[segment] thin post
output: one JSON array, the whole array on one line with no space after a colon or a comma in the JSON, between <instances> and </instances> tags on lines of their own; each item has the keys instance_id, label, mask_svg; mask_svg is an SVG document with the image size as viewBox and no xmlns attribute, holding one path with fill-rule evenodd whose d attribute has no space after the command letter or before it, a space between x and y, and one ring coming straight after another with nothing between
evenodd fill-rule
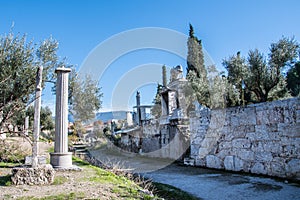
<instances>
[{"instance_id":1,"label":"thin post","mask_svg":"<svg viewBox=\"0 0 300 200\"><path fill-rule=\"evenodd\" d=\"M42 76L43 68L44 67L40 66L37 71L36 80L36 86L35 99L34 110L35 108L34 115L34 120L33 139L32 158L32 167L35 168L38 166L38 143L40 131L40 117L41 103L42 85Z\"/></svg>"}]
</instances>

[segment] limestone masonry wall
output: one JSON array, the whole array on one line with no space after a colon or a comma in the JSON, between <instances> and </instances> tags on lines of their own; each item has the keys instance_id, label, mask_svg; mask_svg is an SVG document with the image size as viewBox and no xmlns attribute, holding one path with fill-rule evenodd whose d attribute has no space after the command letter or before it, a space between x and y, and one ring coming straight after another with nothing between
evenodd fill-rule
<instances>
[{"instance_id":1,"label":"limestone masonry wall","mask_svg":"<svg viewBox=\"0 0 300 200\"><path fill-rule=\"evenodd\" d=\"M215 110L210 110L206 108L198 108L192 115L190 119L191 151L190 155L196 166L203 166L211 168L249 172L257 174L263 174L300 180L300 98L291 99L250 105L245 107L237 107Z\"/></svg>"}]
</instances>

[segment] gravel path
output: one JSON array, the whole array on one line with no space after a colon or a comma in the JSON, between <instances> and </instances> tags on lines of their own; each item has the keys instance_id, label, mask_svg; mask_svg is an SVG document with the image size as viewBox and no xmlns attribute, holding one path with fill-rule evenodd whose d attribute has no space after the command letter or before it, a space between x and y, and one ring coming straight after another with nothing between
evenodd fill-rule
<instances>
[{"instance_id":1,"label":"gravel path","mask_svg":"<svg viewBox=\"0 0 300 200\"><path fill-rule=\"evenodd\" d=\"M147 177L157 182L169 184L188 192L202 199L213 200L233 200L231 199L240 200L246 199L257 200L295 200L300 199L300 184L285 183L282 181L276 181L275 179L269 178L245 175L235 174L219 171L185 166L181 166L177 164L173 164L160 170L144 174Z\"/></svg>"},{"instance_id":2,"label":"gravel path","mask_svg":"<svg viewBox=\"0 0 300 200\"><path fill-rule=\"evenodd\" d=\"M127 154L123 152L122 153L103 148L89 152L95 157L105 162L109 159L110 163L117 162L121 163L128 169L130 169L134 172L140 173L146 177L152 179L153 181L168 184L174 186L205 200L233 200L231 199L240 200L248 199L255 200L300 200L300 184L288 183L283 180L276 180L272 178L230 173L222 171L185 166L177 164L171 164L170 160L166 160L153 158L146 158L136 154Z\"/></svg>"}]
</instances>

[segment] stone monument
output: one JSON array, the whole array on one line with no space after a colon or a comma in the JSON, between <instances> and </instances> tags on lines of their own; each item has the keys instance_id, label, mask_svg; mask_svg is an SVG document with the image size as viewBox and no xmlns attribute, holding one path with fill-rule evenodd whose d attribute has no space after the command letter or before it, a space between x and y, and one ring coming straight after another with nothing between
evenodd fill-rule
<instances>
[{"instance_id":1,"label":"stone monument","mask_svg":"<svg viewBox=\"0 0 300 200\"><path fill-rule=\"evenodd\" d=\"M55 127L55 138L54 153L50 153L50 164L55 168L72 168L72 152L68 152L68 77L71 70L70 68L66 68L62 67L55 70L55 73L57 73L56 94L56 104Z\"/></svg>"}]
</instances>

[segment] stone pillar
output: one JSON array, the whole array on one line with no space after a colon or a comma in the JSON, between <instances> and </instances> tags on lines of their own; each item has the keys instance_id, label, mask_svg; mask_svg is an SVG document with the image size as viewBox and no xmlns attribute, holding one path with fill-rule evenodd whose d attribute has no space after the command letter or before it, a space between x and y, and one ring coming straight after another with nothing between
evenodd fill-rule
<instances>
[{"instance_id":1,"label":"stone pillar","mask_svg":"<svg viewBox=\"0 0 300 200\"><path fill-rule=\"evenodd\" d=\"M33 168L37 168L39 163L38 162L38 145L40 130L40 116L41 104L42 86L42 76L43 68L44 67L40 66L37 71L36 80L36 88L34 108L34 118L33 133L33 137L32 156L32 166Z\"/></svg>"},{"instance_id":2,"label":"stone pillar","mask_svg":"<svg viewBox=\"0 0 300 200\"><path fill-rule=\"evenodd\" d=\"M137 106L136 104L137 110L137 121L138 125L141 125L141 117L140 102L140 93L141 92L137 91L136 98L136 102Z\"/></svg>"},{"instance_id":3,"label":"stone pillar","mask_svg":"<svg viewBox=\"0 0 300 200\"><path fill-rule=\"evenodd\" d=\"M55 140L54 153L50 153L50 161L51 165L55 168L67 168L72 167L72 153L68 151L68 76L70 71L71 73L71 68L58 68L54 71L57 73L56 94L56 104L55 127Z\"/></svg>"}]
</instances>

